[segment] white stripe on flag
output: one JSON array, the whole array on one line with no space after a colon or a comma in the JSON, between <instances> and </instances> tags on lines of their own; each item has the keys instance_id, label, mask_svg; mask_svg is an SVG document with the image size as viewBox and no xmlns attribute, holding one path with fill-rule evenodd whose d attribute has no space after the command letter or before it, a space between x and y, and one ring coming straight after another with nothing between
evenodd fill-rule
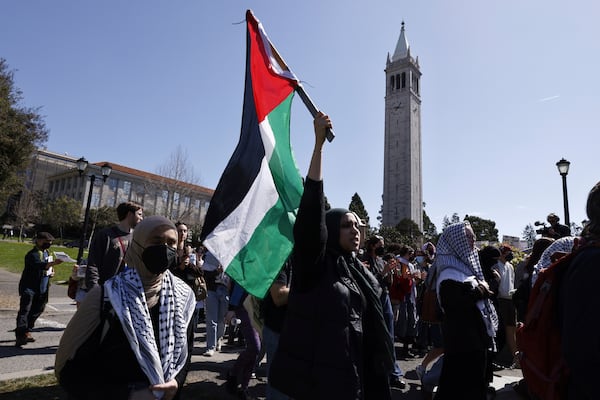
<instances>
[{"instance_id":1,"label":"white stripe on flag","mask_svg":"<svg viewBox=\"0 0 600 400\"><path fill-rule=\"evenodd\" d=\"M250 240L255 230L266 214L278 201L278 195L266 158L262 158L261 167L255 180L240 205L217 226L205 239L204 244L214 255L218 255L220 262L225 269Z\"/></svg>"},{"instance_id":2,"label":"white stripe on flag","mask_svg":"<svg viewBox=\"0 0 600 400\"><path fill-rule=\"evenodd\" d=\"M275 144L275 139L274 134L270 125L269 118L268 114L265 119L259 124L259 128L264 148L265 154L265 158L267 162L271 160L272 154L274 150Z\"/></svg>"}]
</instances>

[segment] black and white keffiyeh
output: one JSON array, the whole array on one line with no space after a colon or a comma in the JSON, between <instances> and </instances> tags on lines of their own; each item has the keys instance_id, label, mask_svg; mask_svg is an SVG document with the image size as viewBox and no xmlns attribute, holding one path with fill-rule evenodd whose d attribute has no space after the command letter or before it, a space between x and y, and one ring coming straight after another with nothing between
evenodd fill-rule
<instances>
[{"instance_id":1,"label":"black and white keffiyeh","mask_svg":"<svg viewBox=\"0 0 600 400\"><path fill-rule=\"evenodd\" d=\"M533 287L537 279L539 272L549 267L552 263L552 257L555 253L559 252L566 253L571 253L575 244L575 237L570 236L566 236L556 240L547 247L542 254L539 261L534 267L532 275L532 279L531 286Z\"/></svg>"},{"instance_id":2,"label":"black and white keffiyeh","mask_svg":"<svg viewBox=\"0 0 600 400\"><path fill-rule=\"evenodd\" d=\"M135 269L128 269L107 281L104 286L107 295L121 323L124 332L135 355L142 369L152 385L171 381L183 367L188 357L187 336L188 328L195 306L195 298L189 286L175 277L170 271L166 271L162 276L159 301L159 339L160 349L158 348L142 282L138 273Z\"/></svg>"},{"instance_id":3,"label":"black and white keffiyeh","mask_svg":"<svg viewBox=\"0 0 600 400\"><path fill-rule=\"evenodd\" d=\"M566 236L568 237L563 237L556 240L547 247L542 254L539 261L534 268L538 272L544 269L549 267L552 263L551 257L558 252L567 253L571 253L573 249L575 242L575 238L570 236Z\"/></svg>"},{"instance_id":4,"label":"black and white keffiyeh","mask_svg":"<svg viewBox=\"0 0 600 400\"><path fill-rule=\"evenodd\" d=\"M437 253L432 267L437 275L436 287L439 298L439 289L441 282L448 279L460 282L468 282L475 287L480 282L485 282L478 255L477 250L469 244L466 233L465 228L469 222L459 222L446 227L440 237L437 244ZM495 309L489 299L477 301L477 306L481 313L489 336L495 338L498 327L498 317Z\"/></svg>"}]
</instances>

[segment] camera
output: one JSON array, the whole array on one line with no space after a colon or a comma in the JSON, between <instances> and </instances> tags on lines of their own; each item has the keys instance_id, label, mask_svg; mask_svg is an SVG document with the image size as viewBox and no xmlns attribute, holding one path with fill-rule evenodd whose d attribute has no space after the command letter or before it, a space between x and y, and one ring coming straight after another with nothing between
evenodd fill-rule
<instances>
[{"instance_id":1,"label":"camera","mask_svg":"<svg viewBox=\"0 0 600 400\"><path fill-rule=\"evenodd\" d=\"M536 226L540 226L543 228L536 229L535 232L542 235L543 236L547 236L549 233L549 228L546 224L545 222L537 221L533 223Z\"/></svg>"}]
</instances>

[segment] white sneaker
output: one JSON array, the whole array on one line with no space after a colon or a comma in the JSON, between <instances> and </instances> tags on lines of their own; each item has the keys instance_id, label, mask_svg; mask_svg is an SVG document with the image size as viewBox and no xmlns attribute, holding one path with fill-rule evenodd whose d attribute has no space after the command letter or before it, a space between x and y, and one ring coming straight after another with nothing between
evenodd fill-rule
<instances>
[{"instance_id":1,"label":"white sneaker","mask_svg":"<svg viewBox=\"0 0 600 400\"><path fill-rule=\"evenodd\" d=\"M202 356L211 357L213 356L215 351L213 349L209 349L205 351L206 352L202 354L204 355Z\"/></svg>"},{"instance_id":2,"label":"white sneaker","mask_svg":"<svg viewBox=\"0 0 600 400\"><path fill-rule=\"evenodd\" d=\"M217 352L221 352L222 346L222 338L219 338L216 345L216 350Z\"/></svg>"},{"instance_id":3,"label":"white sneaker","mask_svg":"<svg viewBox=\"0 0 600 400\"><path fill-rule=\"evenodd\" d=\"M420 381L421 379L422 381L423 376L425 372L425 369L423 365L417 365L415 369L415 371Z\"/></svg>"}]
</instances>

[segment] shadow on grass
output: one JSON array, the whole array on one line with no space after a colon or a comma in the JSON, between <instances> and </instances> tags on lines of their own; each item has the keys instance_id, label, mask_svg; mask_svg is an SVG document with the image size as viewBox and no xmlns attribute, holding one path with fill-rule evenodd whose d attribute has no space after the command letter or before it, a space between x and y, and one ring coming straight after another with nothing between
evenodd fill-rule
<instances>
[{"instance_id":1,"label":"shadow on grass","mask_svg":"<svg viewBox=\"0 0 600 400\"><path fill-rule=\"evenodd\" d=\"M67 400L67 394L58 385L54 374L45 374L32 377L4 381L0 382L0 400L26 399L47 400Z\"/></svg>"}]
</instances>

